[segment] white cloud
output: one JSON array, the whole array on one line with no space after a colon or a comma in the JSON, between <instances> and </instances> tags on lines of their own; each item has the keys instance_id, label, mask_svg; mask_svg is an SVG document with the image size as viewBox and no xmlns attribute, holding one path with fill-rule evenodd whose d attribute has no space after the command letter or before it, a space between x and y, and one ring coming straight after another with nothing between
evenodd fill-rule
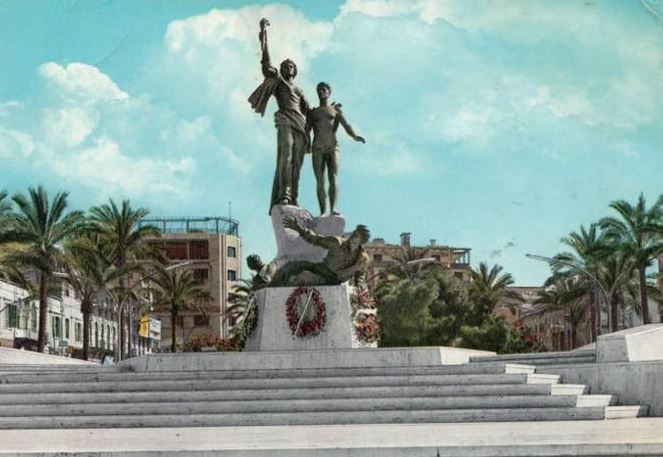
<instances>
[{"instance_id":1,"label":"white cloud","mask_svg":"<svg viewBox=\"0 0 663 457\"><path fill-rule=\"evenodd\" d=\"M47 84L52 85L55 91L69 100L87 103L93 103L99 101L121 101L129 99L129 95L123 91L106 75L93 66L80 63L73 63L63 66L52 61L39 66L39 73Z\"/></svg>"},{"instance_id":2,"label":"white cloud","mask_svg":"<svg viewBox=\"0 0 663 457\"><path fill-rule=\"evenodd\" d=\"M263 16L270 19L272 26L268 27L270 53L273 65L277 66L284 58L291 58L297 63L300 74L306 73L311 59L327 49L333 29L331 23L311 21L300 12L286 5L270 5L266 6L249 6L237 9L214 9L204 14L172 22L168 25L164 40L166 54L164 64L166 71L185 73L189 85L192 79L200 84L200 88L207 97L205 104L226 109L228 102L235 102L230 94L239 89L245 94L243 105L251 89L261 82L258 34L258 23Z\"/></svg>"},{"instance_id":3,"label":"white cloud","mask_svg":"<svg viewBox=\"0 0 663 457\"><path fill-rule=\"evenodd\" d=\"M187 187L182 185L196 170L195 162L189 157L177 160L169 160L146 158L135 158L122 153L118 144L109 138L101 137L96 139L91 147L83 149L74 154L58 155L51 155L54 169L60 176L78 181L92 187L101 187L103 192L112 194L118 192L124 195L132 195L177 194L181 196L182 192L187 192Z\"/></svg>"},{"instance_id":4,"label":"white cloud","mask_svg":"<svg viewBox=\"0 0 663 457\"><path fill-rule=\"evenodd\" d=\"M41 165L56 176L71 181L82 183L104 195L115 194L161 199L165 197L185 198L195 185L200 168L196 162L210 158L224 161L228 169L245 174L250 170L248 164L220 142L211 128L212 120L208 115L190 119L182 118L165 106L155 104L146 96L133 97L118 87L109 76L89 65L81 64L60 65L50 61L37 69L44 88L40 103L28 105L7 102L0 105L0 114L9 113L0 124L0 153L5 157L19 158L29 156L34 165Z\"/></svg>"},{"instance_id":5,"label":"white cloud","mask_svg":"<svg viewBox=\"0 0 663 457\"><path fill-rule=\"evenodd\" d=\"M74 147L80 145L92 132L98 123L98 112L76 106L70 106L57 109L45 109L42 115L42 120L43 130L47 140L55 146L60 145L68 147Z\"/></svg>"},{"instance_id":6,"label":"white cloud","mask_svg":"<svg viewBox=\"0 0 663 457\"><path fill-rule=\"evenodd\" d=\"M35 147L33 139L27 132L18 130L7 129L0 126L0 155L3 159L8 158L27 157L31 155Z\"/></svg>"},{"instance_id":7,"label":"white cloud","mask_svg":"<svg viewBox=\"0 0 663 457\"><path fill-rule=\"evenodd\" d=\"M445 18L451 14L452 10L452 3L444 0L439 1L433 0L348 0L341 8L341 15L357 13L373 17L391 17L414 14L427 23L431 23L440 18Z\"/></svg>"},{"instance_id":8,"label":"white cloud","mask_svg":"<svg viewBox=\"0 0 663 457\"><path fill-rule=\"evenodd\" d=\"M443 119L439 124L440 132L443 139L452 142L459 142L466 141L479 148L484 148L489 145L493 136L493 130L495 125L501 118L500 114L494 109L488 106L463 106L458 111ZM434 116L431 120L435 121Z\"/></svg>"}]
</instances>

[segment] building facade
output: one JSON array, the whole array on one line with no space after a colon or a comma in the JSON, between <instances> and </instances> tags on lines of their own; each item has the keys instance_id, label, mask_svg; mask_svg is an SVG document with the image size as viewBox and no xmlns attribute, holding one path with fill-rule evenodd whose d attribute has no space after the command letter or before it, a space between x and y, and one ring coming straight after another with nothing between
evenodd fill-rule
<instances>
[{"instance_id":1,"label":"building facade","mask_svg":"<svg viewBox=\"0 0 663 457\"><path fill-rule=\"evenodd\" d=\"M31 298L28 291L12 283L0 281L0 343L2 347L36 349L38 336L38 320L39 304L38 300ZM69 285L64 282L56 283L51 286L48 297L47 339L49 352L65 356L70 355L83 348L83 319L80 302ZM91 356L114 349L117 336L114 310L109 303L101 303L96 306L91 321L90 338Z\"/></svg>"},{"instance_id":2,"label":"building facade","mask_svg":"<svg viewBox=\"0 0 663 457\"><path fill-rule=\"evenodd\" d=\"M162 249L169 262L174 265L189 262L184 268L191 269L194 276L200 284L211 296L211 301L198 310L190 310L181 312L175 325L177 342L181 344L194 337L203 336L229 337L229 322L224 318L228 303L228 296L241 279L241 239L238 232L238 221L220 217L201 217L199 218L168 218L146 219L140 223L155 226L161 230L161 236L145 240ZM173 324L170 315L167 311L150 313L161 321L161 348L166 349L170 347Z\"/></svg>"},{"instance_id":3,"label":"building facade","mask_svg":"<svg viewBox=\"0 0 663 457\"><path fill-rule=\"evenodd\" d=\"M389 267L391 261L396 260L409 249L415 258L428 258L440 263L451 270L453 275L461 281L470 281L470 248L461 248L438 245L436 240L431 240L427 246L412 246L411 241L411 233L401 233L399 244L386 243L383 238L375 238L364 246L370 258L370 262L367 277L372 286L380 278L385 269Z\"/></svg>"}]
</instances>

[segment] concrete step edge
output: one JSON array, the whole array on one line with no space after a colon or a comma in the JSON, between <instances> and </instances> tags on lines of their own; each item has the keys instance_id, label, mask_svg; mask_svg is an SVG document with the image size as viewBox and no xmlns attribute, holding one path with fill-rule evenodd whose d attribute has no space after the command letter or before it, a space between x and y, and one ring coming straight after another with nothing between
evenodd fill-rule
<instances>
[{"instance_id":1,"label":"concrete step edge","mask_svg":"<svg viewBox=\"0 0 663 457\"><path fill-rule=\"evenodd\" d=\"M209 414L172 416L166 415L92 416L12 417L0 417L0 429L37 428L95 428L112 427L119 428L150 427L235 426L351 424L406 423L484 422L509 421L515 422L530 421L590 420L602 420L605 415L605 408L520 408L514 409L444 410L410 410L292 413L246 414Z\"/></svg>"},{"instance_id":2,"label":"concrete step edge","mask_svg":"<svg viewBox=\"0 0 663 457\"><path fill-rule=\"evenodd\" d=\"M571 395L567 396L531 395L523 396L446 397L350 398L328 398L315 401L308 399L234 400L175 402L169 401L157 402L136 402L128 404L107 403L29 404L17 408L13 405L0 405L0 417L42 417L66 415L71 416L158 415L251 413L250 414L316 412L383 411L402 410L438 410L442 411L455 410L541 408L565 408L578 407L578 396ZM608 406L610 398L598 398L585 401L584 407Z\"/></svg>"},{"instance_id":3,"label":"concrete step edge","mask_svg":"<svg viewBox=\"0 0 663 457\"><path fill-rule=\"evenodd\" d=\"M611 406L605 407L605 419L623 419L640 417L644 417L648 415L649 409L649 405L622 405L618 406Z\"/></svg>"},{"instance_id":4,"label":"concrete step edge","mask_svg":"<svg viewBox=\"0 0 663 457\"><path fill-rule=\"evenodd\" d=\"M82 382L96 382L111 381L120 382L130 380L141 381L171 379L171 380L222 379L286 379L290 378L309 379L340 377L365 377L430 375L449 376L483 374L512 374L531 373L535 372L535 367L530 365L502 363L479 365L450 365L407 367L377 367L340 369L336 368L328 369L248 370L199 370L167 372L143 372L139 373L125 372L62 373L18 374L0 374L0 384L15 384L19 383L34 384L65 382L75 380Z\"/></svg>"},{"instance_id":5,"label":"concrete step edge","mask_svg":"<svg viewBox=\"0 0 663 457\"><path fill-rule=\"evenodd\" d=\"M117 402L124 403L136 401L149 402L157 402L169 399L173 401L186 401L222 399L249 399L290 398L294 399L329 398L337 395L346 398L381 398L389 396L427 396L434 395L440 397L511 395L579 395L585 392L585 388L557 390L558 384L521 384L449 385L445 386L427 385L399 386L324 387L312 388L270 389L201 390L186 390L135 392L77 392L54 394L43 392L0 395L0 405L14 405L35 403L50 404L60 404L78 401L82 403ZM98 401L98 399L108 399L105 401Z\"/></svg>"},{"instance_id":6,"label":"concrete step edge","mask_svg":"<svg viewBox=\"0 0 663 457\"><path fill-rule=\"evenodd\" d=\"M449 385L492 384L543 383L557 383L559 375L526 374L508 374L440 375L424 375L356 377L310 378L271 378L247 380L236 379L224 380L205 379L201 380L169 380L155 381L148 383L137 381L127 381L122 383L106 381L82 383L38 383L16 384L0 384L0 395L34 391L63 392L92 390L97 391L116 391L120 390L131 391L173 390L181 386L204 388L216 387L229 389L236 388L279 388L348 386L355 385L365 386L400 385Z\"/></svg>"}]
</instances>

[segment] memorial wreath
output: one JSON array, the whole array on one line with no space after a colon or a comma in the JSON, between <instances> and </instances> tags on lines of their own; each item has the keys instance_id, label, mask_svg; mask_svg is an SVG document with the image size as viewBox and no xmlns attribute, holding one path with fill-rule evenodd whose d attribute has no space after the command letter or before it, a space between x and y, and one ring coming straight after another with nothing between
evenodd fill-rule
<instances>
[{"instance_id":1,"label":"memorial wreath","mask_svg":"<svg viewBox=\"0 0 663 457\"><path fill-rule=\"evenodd\" d=\"M290 295L286 301L286 314L289 326L293 335L301 337L308 336L315 336L323 329L326 323L326 309L325 304L317 290L311 287L297 287Z\"/></svg>"}]
</instances>

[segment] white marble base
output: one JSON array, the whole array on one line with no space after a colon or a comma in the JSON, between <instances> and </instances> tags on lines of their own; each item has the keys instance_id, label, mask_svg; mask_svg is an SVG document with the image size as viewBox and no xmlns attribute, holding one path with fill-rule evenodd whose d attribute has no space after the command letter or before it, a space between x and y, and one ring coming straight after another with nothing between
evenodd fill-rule
<instances>
[{"instance_id":1,"label":"white marble base","mask_svg":"<svg viewBox=\"0 0 663 457\"><path fill-rule=\"evenodd\" d=\"M287 216L295 218L301 226L308 228L319 234L327 236L339 236L344 233L345 225L345 219L339 215L320 217L313 217L308 210L293 205L275 205L271 211L272 224L277 244L277 256L265 268L262 274L269 277L286 264L292 261L300 261L321 262L326 254L326 249L312 245L302 239L298 233L283 226L283 219Z\"/></svg>"},{"instance_id":2,"label":"white marble base","mask_svg":"<svg viewBox=\"0 0 663 457\"><path fill-rule=\"evenodd\" d=\"M301 337L294 335L288 324L286 313L286 302L289 296L297 288L291 287L265 288L257 292L258 316L258 322L256 328L246 343L245 351L303 350L322 349L344 349L353 347L353 338L354 332L350 299L351 288L345 284L337 286L315 286L325 304L326 310L326 325L318 335Z\"/></svg>"},{"instance_id":3,"label":"white marble base","mask_svg":"<svg viewBox=\"0 0 663 457\"><path fill-rule=\"evenodd\" d=\"M605 335L602 335L597 338L597 363L624 361L632 361L663 360L663 324L648 324Z\"/></svg>"}]
</instances>

